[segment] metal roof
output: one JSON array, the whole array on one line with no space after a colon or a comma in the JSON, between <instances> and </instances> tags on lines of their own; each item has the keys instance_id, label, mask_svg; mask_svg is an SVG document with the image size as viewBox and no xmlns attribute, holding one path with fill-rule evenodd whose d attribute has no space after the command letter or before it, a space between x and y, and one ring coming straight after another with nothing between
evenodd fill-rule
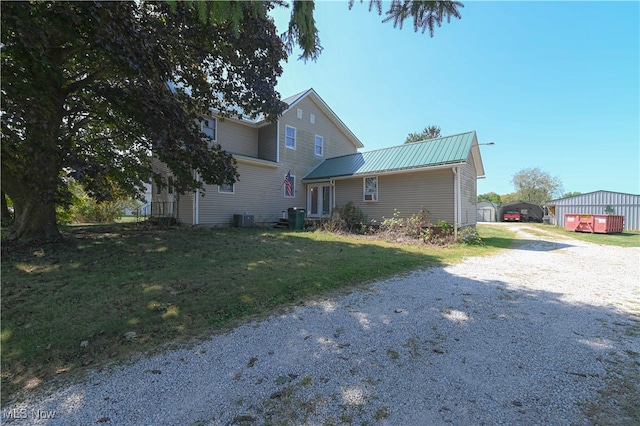
<instances>
[{"instance_id":1,"label":"metal roof","mask_svg":"<svg viewBox=\"0 0 640 426\"><path fill-rule=\"evenodd\" d=\"M325 160L313 170L302 179L304 180L315 180L360 175L376 174L429 167L466 162L470 154L472 145L476 139L476 131L418 142L410 143L383 149L346 155Z\"/></svg>"}]
</instances>

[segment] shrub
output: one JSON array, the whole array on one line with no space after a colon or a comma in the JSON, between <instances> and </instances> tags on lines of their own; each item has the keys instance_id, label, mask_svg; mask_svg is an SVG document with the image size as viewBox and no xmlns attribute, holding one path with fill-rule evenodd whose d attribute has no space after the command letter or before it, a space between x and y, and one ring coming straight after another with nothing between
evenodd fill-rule
<instances>
[{"instance_id":1,"label":"shrub","mask_svg":"<svg viewBox=\"0 0 640 426\"><path fill-rule=\"evenodd\" d=\"M97 202L87 194L79 183L70 178L68 185L70 196L67 207L59 206L55 209L58 223L70 223L93 222L103 223L112 222L124 215L125 208L135 208L137 202L133 201L118 199L109 201Z\"/></svg>"},{"instance_id":2,"label":"shrub","mask_svg":"<svg viewBox=\"0 0 640 426\"><path fill-rule=\"evenodd\" d=\"M356 206L350 200L344 207L334 209L330 220L325 225L325 230L332 232L343 232L363 234L368 233L368 221L367 217L361 209Z\"/></svg>"}]
</instances>

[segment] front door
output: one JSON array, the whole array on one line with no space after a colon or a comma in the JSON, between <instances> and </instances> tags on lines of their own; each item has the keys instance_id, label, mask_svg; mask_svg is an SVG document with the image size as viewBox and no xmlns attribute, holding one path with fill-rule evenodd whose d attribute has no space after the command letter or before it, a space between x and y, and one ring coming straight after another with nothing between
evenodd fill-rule
<instances>
[{"instance_id":1,"label":"front door","mask_svg":"<svg viewBox=\"0 0 640 426\"><path fill-rule=\"evenodd\" d=\"M329 217L331 213L331 206L330 202L331 198L331 188L328 183L318 184L309 185L308 212L308 217Z\"/></svg>"}]
</instances>

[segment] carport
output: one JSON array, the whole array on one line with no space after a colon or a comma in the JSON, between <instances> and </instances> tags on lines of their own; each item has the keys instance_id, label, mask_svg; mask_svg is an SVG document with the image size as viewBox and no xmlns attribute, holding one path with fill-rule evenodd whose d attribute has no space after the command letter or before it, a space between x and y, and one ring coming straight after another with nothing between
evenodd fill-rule
<instances>
[{"instance_id":1,"label":"carport","mask_svg":"<svg viewBox=\"0 0 640 426\"><path fill-rule=\"evenodd\" d=\"M535 204L522 201L513 201L515 202L508 203L501 206L498 211L498 220L502 222L504 219L504 214L509 211L516 211L520 213L523 217L523 221L530 222L541 222L544 215L544 211L542 206Z\"/></svg>"}]
</instances>

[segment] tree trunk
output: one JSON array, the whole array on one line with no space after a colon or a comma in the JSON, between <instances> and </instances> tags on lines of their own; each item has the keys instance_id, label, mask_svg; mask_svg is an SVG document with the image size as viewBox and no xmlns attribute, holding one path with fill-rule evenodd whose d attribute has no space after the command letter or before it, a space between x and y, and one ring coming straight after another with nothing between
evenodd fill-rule
<instances>
[{"instance_id":1,"label":"tree trunk","mask_svg":"<svg viewBox=\"0 0 640 426\"><path fill-rule=\"evenodd\" d=\"M56 208L55 202L43 203L35 197L24 196L14 200L15 220L12 231L13 238L25 241L38 241L43 242L54 241L60 239L61 235L58 229L56 219Z\"/></svg>"},{"instance_id":2,"label":"tree trunk","mask_svg":"<svg viewBox=\"0 0 640 426\"><path fill-rule=\"evenodd\" d=\"M58 229L56 219L56 208L55 197L43 197L35 190L22 182L20 182L3 169L2 179L3 189L13 202L15 220L11 232L11 238L23 241L32 241L45 242L54 241L60 239L61 235ZM49 193L54 193L54 191L49 190Z\"/></svg>"}]
</instances>

